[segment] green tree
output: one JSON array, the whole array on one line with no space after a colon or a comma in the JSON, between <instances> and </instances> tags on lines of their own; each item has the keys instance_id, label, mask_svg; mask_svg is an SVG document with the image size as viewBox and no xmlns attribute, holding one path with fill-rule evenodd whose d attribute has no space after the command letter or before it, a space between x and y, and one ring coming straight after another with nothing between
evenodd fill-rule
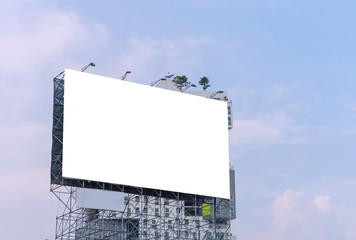
<instances>
[{"instance_id":1,"label":"green tree","mask_svg":"<svg viewBox=\"0 0 356 240\"><path fill-rule=\"evenodd\" d=\"M181 90L185 87L187 87L191 85L191 82L189 82L187 77L184 74L183 76L179 76L173 77L175 78L171 81L174 82L176 87L177 87L179 91L183 91Z\"/></svg>"},{"instance_id":2,"label":"green tree","mask_svg":"<svg viewBox=\"0 0 356 240\"><path fill-rule=\"evenodd\" d=\"M210 87L209 83L209 79L207 77L203 76L204 77L200 78L199 85L202 85L203 86L203 90L206 91L206 89Z\"/></svg>"}]
</instances>

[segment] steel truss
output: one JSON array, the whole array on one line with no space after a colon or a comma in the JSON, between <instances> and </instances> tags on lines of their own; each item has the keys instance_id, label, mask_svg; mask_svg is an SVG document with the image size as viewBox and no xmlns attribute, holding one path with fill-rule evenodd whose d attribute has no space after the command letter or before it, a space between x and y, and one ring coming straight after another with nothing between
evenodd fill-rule
<instances>
[{"instance_id":1,"label":"steel truss","mask_svg":"<svg viewBox=\"0 0 356 240\"><path fill-rule=\"evenodd\" d=\"M228 201L215 198L202 198L192 194L190 199L180 200L180 193L175 193L176 199L161 197L158 189L155 196L144 195L142 189L138 188L143 194L125 194L125 209L122 211L112 211L101 209L76 208L76 188L51 184L51 192L57 197L64 207L62 216L57 217L56 224L56 239L76 240L81 239L89 240L96 239L125 240L144 240L148 239L163 240L179 239L194 240L212 240L218 239L223 240L230 239L230 220L226 218L218 218L218 212L227 210L230 206ZM203 217L203 204L209 204L213 211L210 218Z\"/></svg>"}]
</instances>

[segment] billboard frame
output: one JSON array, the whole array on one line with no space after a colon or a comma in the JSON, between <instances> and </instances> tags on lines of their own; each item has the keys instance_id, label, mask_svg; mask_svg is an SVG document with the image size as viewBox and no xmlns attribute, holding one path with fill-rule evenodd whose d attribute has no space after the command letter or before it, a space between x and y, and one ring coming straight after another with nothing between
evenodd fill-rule
<instances>
[{"instance_id":1,"label":"billboard frame","mask_svg":"<svg viewBox=\"0 0 356 240\"><path fill-rule=\"evenodd\" d=\"M73 187L113 191L151 196L163 197L165 198L176 199L178 193L181 200L190 200L192 197L203 200L211 200L216 197L195 194L170 191L150 188L130 186L126 185L87 180L68 178L62 177L63 155L63 129L64 109L65 71L63 71L53 79L54 83L53 102L53 118L52 139L51 162L51 168L50 177L51 189L62 186Z\"/></svg>"}]
</instances>

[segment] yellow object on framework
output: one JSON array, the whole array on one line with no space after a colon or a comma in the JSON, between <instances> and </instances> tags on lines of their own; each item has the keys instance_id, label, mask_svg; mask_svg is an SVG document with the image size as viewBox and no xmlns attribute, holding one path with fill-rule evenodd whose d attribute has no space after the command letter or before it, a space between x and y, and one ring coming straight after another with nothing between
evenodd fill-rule
<instances>
[{"instance_id":1,"label":"yellow object on framework","mask_svg":"<svg viewBox=\"0 0 356 240\"><path fill-rule=\"evenodd\" d=\"M210 213L210 204L208 204L204 203L202 206L203 216L205 216L210 215L211 211Z\"/></svg>"}]
</instances>

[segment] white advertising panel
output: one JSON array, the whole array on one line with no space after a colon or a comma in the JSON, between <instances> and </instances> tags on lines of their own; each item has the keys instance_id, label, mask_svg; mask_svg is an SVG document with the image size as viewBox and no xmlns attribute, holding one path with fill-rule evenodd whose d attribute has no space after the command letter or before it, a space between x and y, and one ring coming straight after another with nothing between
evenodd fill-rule
<instances>
[{"instance_id":1,"label":"white advertising panel","mask_svg":"<svg viewBox=\"0 0 356 240\"><path fill-rule=\"evenodd\" d=\"M224 198L229 198L229 164L227 106L226 102L120 80L71 70L65 70L64 112L63 135L63 177L68 178L88 180L185 193Z\"/></svg>"},{"instance_id":2,"label":"white advertising panel","mask_svg":"<svg viewBox=\"0 0 356 240\"><path fill-rule=\"evenodd\" d=\"M82 208L101 209L115 211L124 211L125 207L124 202L124 193L120 192L116 192L103 190L92 189L80 188L76 188L76 205L78 208Z\"/></svg>"}]
</instances>

